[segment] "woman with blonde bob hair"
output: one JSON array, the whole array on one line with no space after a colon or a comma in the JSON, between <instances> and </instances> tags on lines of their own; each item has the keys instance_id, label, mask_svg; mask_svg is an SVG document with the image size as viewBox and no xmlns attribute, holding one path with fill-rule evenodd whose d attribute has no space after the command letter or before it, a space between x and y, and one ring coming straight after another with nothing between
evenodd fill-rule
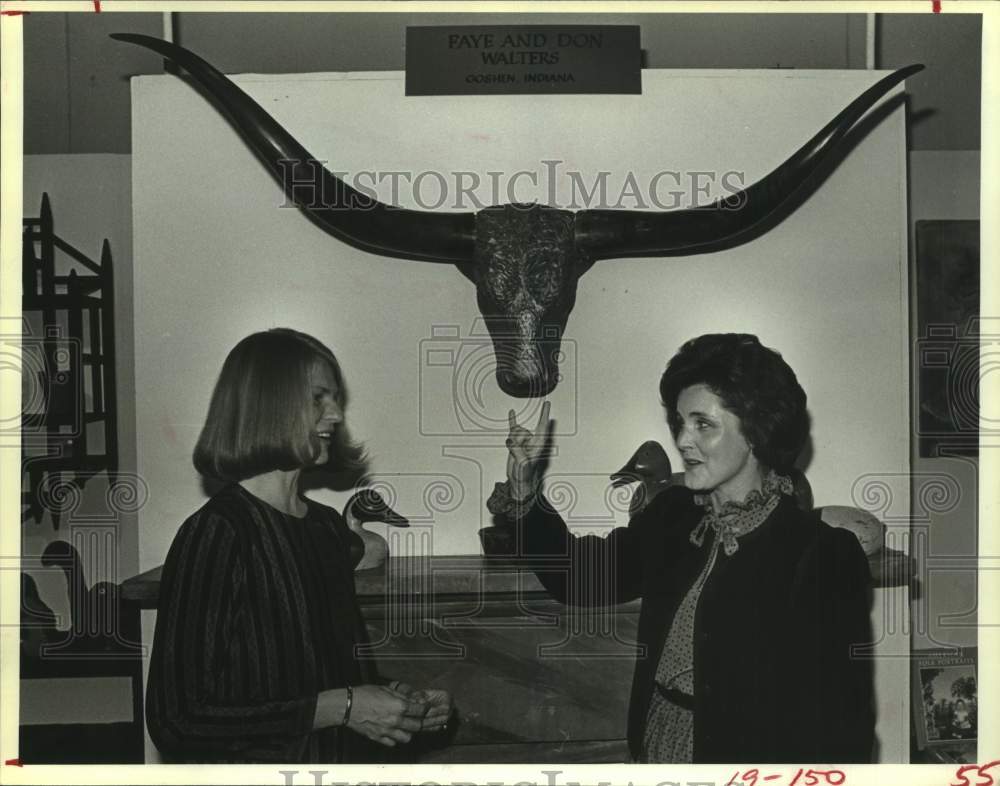
<instances>
[{"instance_id":1,"label":"woman with blonde bob hair","mask_svg":"<svg viewBox=\"0 0 1000 786\"><path fill-rule=\"evenodd\" d=\"M324 443L315 433L315 422L308 405L315 395L304 382L315 370L328 369L336 386L336 398L341 412L347 407L347 395L338 361L331 351L312 336L285 328L279 328L251 335L239 342L226 359L212 396L206 422L194 452L194 465L201 474L221 480L238 481L276 469L289 470L313 464ZM342 423L331 434L328 469L359 470L365 466L364 450L351 442L346 426Z\"/></svg>"},{"instance_id":2,"label":"woman with blonde bob hair","mask_svg":"<svg viewBox=\"0 0 1000 786\"><path fill-rule=\"evenodd\" d=\"M363 449L351 441L345 424L346 392L339 364L331 350L309 335L283 328L254 334L240 341L227 357L213 393L206 422L194 452L194 465L204 476L227 484L181 525L164 564L147 694L147 721L151 737L167 760L186 762L332 762L368 760L374 748L362 738L390 747L409 741L415 732L443 730L451 711L451 697L443 690L417 690L396 681L385 686L371 662L355 657L356 646L367 641L365 625L356 600L350 545L353 535L338 512L303 496L298 488L302 470L318 467L359 471L364 465Z\"/></svg>"}]
</instances>

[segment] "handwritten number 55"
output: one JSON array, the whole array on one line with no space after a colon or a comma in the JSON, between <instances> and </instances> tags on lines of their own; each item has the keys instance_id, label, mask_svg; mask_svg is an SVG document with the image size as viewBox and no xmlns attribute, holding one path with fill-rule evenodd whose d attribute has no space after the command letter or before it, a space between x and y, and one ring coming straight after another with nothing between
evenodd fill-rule
<instances>
[{"instance_id":1,"label":"handwritten number 55","mask_svg":"<svg viewBox=\"0 0 1000 786\"><path fill-rule=\"evenodd\" d=\"M987 774L986 770L996 767L1000 764L1000 760L995 760L988 763L981 765L972 764L963 766L958 769L956 775L959 780L950 786L992 786L995 782L993 774ZM976 780L969 780L970 776Z\"/></svg>"}]
</instances>

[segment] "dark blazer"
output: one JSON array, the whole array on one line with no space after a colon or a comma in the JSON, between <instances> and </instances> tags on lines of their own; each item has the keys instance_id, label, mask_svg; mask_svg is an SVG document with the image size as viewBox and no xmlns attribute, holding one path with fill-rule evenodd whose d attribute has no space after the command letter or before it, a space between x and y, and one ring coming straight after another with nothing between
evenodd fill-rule
<instances>
[{"instance_id":1,"label":"dark blazer","mask_svg":"<svg viewBox=\"0 0 1000 786\"><path fill-rule=\"evenodd\" d=\"M721 551L699 601L695 623L694 662L694 762L801 763L870 762L874 743L872 662L851 648L872 643L870 619L870 578L867 561L853 533L823 524L816 513L802 513L790 497L784 497L765 523L739 539L739 550L729 558ZM617 528L606 537L575 537L543 498L520 520L521 540L525 553L546 560L536 572L549 593L563 602L578 605L606 605L642 597L637 640L644 652L637 658L631 695L627 735L632 755L639 756L658 662L674 613L708 558L711 530L702 547L693 546L688 537L704 512L688 489L673 486L660 494L626 527Z\"/></svg>"}]
</instances>

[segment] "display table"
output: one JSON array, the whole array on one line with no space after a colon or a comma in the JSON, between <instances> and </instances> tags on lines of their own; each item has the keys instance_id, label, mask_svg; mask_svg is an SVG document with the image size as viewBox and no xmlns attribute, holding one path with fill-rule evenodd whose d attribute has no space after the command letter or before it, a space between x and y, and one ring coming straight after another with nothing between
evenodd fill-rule
<instances>
[{"instance_id":1,"label":"display table","mask_svg":"<svg viewBox=\"0 0 1000 786\"><path fill-rule=\"evenodd\" d=\"M629 760L624 736L633 666L639 601L598 610L572 609L549 598L525 560L514 562L471 556L393 557L381 568L356 573L356 586L362 611L368 623L371 645L361 656L375 658L383 675L415 685L448 689L455 698L459 720L449 739L429 740L418 753L420 762L617 762ZM155 609L159 591L159 566L124 583L123 598L143 609ZM872 559L876 586L885 586L886 578L897 584L909 579L909 560L901 555Z\"/></svg>"},{"instance_id":2,"label":"display table","mask_svg":"<svg viewBox=\"0 0 1000 786\"><path fill-rule=\"evenodd\" d=\"M356 587L372 644L365 656L376 658L381 674L415 685L445 688L455 695L459 721L450 739L437 741L421 753L420 761L441 762L625 761L628 757L624 738L639 602L593 612L570 610L549 598L533 574L516 565L499 563L476 556L445 557L393 557L381 568L356 573ZM160 567L125 582L124 597L144 609L157 607Z\"/></svg>"}]
</instances>

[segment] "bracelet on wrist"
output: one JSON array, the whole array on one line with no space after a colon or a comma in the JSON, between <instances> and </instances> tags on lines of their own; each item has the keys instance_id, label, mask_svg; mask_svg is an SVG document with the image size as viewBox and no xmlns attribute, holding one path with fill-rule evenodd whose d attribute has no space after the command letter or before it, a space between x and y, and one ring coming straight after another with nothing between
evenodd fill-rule
<instances>
[{"instance_id":1,"label":"bracelet on wrist","mask_svg":"<svg viewBox=\"0 0 1000 786\"><path fill-rule=\"evenodd\" d=\"M491 514L504 517L510 520L516 520L524 516L534 506L538 493L538 485L523 498L518 498L514 496L512 485L509 480L502 483L496 483L494 490L487 502L487 508Z\"/></svg>"},{"instance_id":2,"label":"bracelet on wrist","mask_svg":"<svg viewBox=\"0 0 1000 786\"><path fill-rule=\"evenodd\" d=\"M346 686L347 698L345 711L341 725L346 727L349 721L353 703L353 689L350 685Z\"/></svg>"}]
</instances>

